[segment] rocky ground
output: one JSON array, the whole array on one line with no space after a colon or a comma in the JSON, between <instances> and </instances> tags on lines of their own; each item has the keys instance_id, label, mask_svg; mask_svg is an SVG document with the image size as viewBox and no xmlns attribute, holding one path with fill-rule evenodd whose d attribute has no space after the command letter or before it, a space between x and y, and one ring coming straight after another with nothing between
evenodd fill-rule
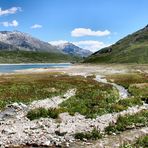
<instances>
[{"instance_id":1,"label":"rocky ground","mask_svg":"<svg viewBox=\"0 0 148 148\"><path fill-rule=\"evenodd\" d=\"M84 132L91 131L95 128L104 133L104 129L111 123L116 123L118 117L120 116L133 115L143 110L148 110L148 104L143 103L143 105L130 107L126 110L116 113L105 114L100 116L98 116L94 119L86 118L78 113L72 116L67 113L61 113L58 119L46 118L41 118L36 120L30 121L26 116L27 112L32 109L41 108L39 107L48 108L58 108L61 103L66 100L75 95L76 89L70 89L62 96L53 97L42 100L33 101L31 104L27 105L20 103L14 103L7 106L4 110L0 112L0 147L18 147L22 146L39 147L51 147L53 146L58 147L62 146L63 147L76 147L74 148L85 147L101 148L118 147L126 141L132 142L136 139L144 135L148 134L148 128L144 127L132 130L126 131L118 135L114 135L108 136L106 135L101 139L97 141L89 141L82 142L74 138L74 134L78 132ZM126 73L131 70L118 68L111 71L111 67L104 70L104 68L96 68L96 70L93 70L94 67L89 69L82 67L78 70L78 67L75 68L77 69L71 68L71 70L67 69L62 70L60 69L61 72L67 72L71 75L75 75L80 74L84 76L91 74L97 74L95 80L104 83L108 83L114 86L118 90L121 99L126 99L130 95L127 90L123 87L114 83L110 83L104 78L104 74L113 73ZM56 68L55 71L59 71ZM106 71L106 73L103 72Z\"/></svg>"}]
</instances>

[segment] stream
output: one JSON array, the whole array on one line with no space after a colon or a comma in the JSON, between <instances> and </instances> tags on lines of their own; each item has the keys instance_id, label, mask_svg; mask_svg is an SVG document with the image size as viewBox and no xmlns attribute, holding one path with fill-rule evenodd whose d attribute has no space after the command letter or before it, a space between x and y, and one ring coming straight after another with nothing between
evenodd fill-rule
<instances>
[{"instance_id":1,"label":"stream","mask_svg":"<svg viewBox=\"0 0 148 148\"><path fill-rule=\"evenodd\" d=\"M119 92L119 96L121 99L125 99L129 97L130 95L127 89L126 89L122 86L115 83L108 82L106 78L104 76L100 75L96 75L95 81L96 79L96 81L104 83L109 84L115 87Z\"/></svg>"}]
</instances>

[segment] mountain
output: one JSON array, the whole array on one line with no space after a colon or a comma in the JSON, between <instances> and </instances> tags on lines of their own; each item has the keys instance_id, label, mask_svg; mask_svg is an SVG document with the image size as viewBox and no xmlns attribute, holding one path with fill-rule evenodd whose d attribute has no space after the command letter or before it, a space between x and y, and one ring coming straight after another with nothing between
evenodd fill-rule
<instances>
[{"instance_id":1,"label":"mountain","mask_svg":"<svg viewBox=\"0 0 148 148\"><path fill-rule=\"evenodd\" d=\"M83 57L87 57L92 54L92 52L88 50L84 49L81 48L71 43L67 42L68 43L63 43L55 46L57 47L57 48L67 54L77 56Z\"/></svg>"},{"instance_id":2,"label":"mountain","mask_svg":"<svg viewBox=\"0 0 148 148\"><path fill-rule=\"evenodd\" d=\"M75 62L81 60L80 57L72 56L69 55L60 50L48 43L40 40L29 35L28 34L17 31L0 31L0 63L43 63L48 62L52 63L59 62Z\"/></svg>"},{"instance_id":3,"label":"mountain","mask_svg":"<svg viewBox=\"0 0 148 148\"><path fill-rule=\"evenodd\" d=\"M87 58L85 59L84 63L148 63L148 24L147 26L140 30L136 32L131 34L120 40L114 44L108 47L102 49L96 52Z\"/></svg>"},{"instance_id":4,"label":"mountain","mask_svg":"<svg viewBox=\"0 0 148 148\"><path fill-rule=\"evenodd\" d=\"M14 50L31 51L45 52L60 53L61 51L56 48L48 43L40 40L29 35L30 34L20 32L18 31L0 31L0 48L1 46L0 50L3 50L5 48L6 51L8 49L9 51Z\"/></svg>"}]
</instances>

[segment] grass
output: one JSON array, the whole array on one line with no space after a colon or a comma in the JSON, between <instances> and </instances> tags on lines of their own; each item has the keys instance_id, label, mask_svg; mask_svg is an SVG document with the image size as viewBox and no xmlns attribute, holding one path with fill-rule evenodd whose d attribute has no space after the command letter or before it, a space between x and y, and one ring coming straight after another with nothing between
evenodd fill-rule
<instances>
[{"instance_id":1,"label":"grass","mask_svg":"<svg viewBox=\"0 0 148 148\"><path fill-rule=\"evenodd\" d=\"M77 62L81 60L81 58L80 57L72 56L64 54L58 53L39 52L23 51L1 51L0 54L0 63L51 63L68 62Z\"/></svg>"},{"instance_id":2,"label":"grass","mask_svg":"<svg viewBox=\"0 0 148 148\"><path fill-rule=\"evenodd\" d=\"M138 139L134 145L134 146L139 147L146 147L144 148L148 147L148 135L143 137L142 137Z\"/></svg>"},{"instance_id":3,"label":"grass","mask_svg":"<svg viewBox=\"0 0 148 148\"><path fill-rule=\"evenodd\" d=\"M43 74L38 74L16 75L0 76L1 80L0 87L0 109L4 108L6 104L10 104L14 102L22 102L27 104L33 101L33 100L37 100L41 99L50 98L50 97L64 94L67 90L71 88L69 84L66 81L64 84L64 80L61 84L62 79L63 79L66 77L60 74L58 74L58 77L56 77L56 74L45 73Z\"/></svg>"},{"instance_id":4,"label":"grass","mask_svg":"<svg viewBox=\"0 0 148 148\"><path fill-rule=\"evenodd\" d=\"M129 128L141 127L148 126L148 110L143 110L145 111L142 111L138 113L137 113L134 115L128 115L121 117L123 116L119 116L117 120L116 124L110 124L107 128L106 126L105 132L109 134L113 133L117 133L122 132L128 129Z\"/></svg>"},{"instance_id":5,"label":"grass","mask_svg":"<svg viewBox=\"0 0 148 148\"><path fill-rule=\"evenodd\" d=\"M94 80L93 81L94 76L85 77L81 76L71 76L65 75L61 73L42 73L38 74L22 74L8 75L0 76L1 83L0 84L0 109L2 109L8 104L15 102L21 102L27 104L35 100L45 99L53 96L62 95L68 90L72 88L77 88L76 95L72 97L60 104L60 109L69 112L72 116L77 112L89 118L96 118L96 116L101 115L108 113L117 112L124 110L131 106L137 105L141 105L142 101L138 98L131 98L123 100L118 101L119 97L118 91L112 86L108 84L100 83ZM40 113L41 112L36 110L31 112L31 116L35 116L35 118L31 117L32 120L40 117L44 117L44 114ZM51 116L46 116L49 117Z\"/></svg>"},{"instance_id":6,"label":"grass","mask_svg":"<svg viewBox=\"0 0 148 148\"><path fill-rule=\"evenodd\" d=\"M129 93L134 96L134 97L144 99L142 100L147 101L148 97L148 75L145 73L139 74L141 73L134 73L132 74L119 74L107 76L108 81L110 81L118 84L123 86L128 89Z\"/></svg>"},{"instance_id":7,"label":"grass","mask_svg":"<svg viewBox=\"0 0 148 148\"><path fill-rule=\"evenodd\" d=\"M125 144L119 147L122 148L147 148L148 146L148 135L144 136L143 136L137 139L137 141L133 144Z\"/></svg>"},{"instance_id":8,"label":"grass","mask_svg":"<svg viewBox=\"0 0 148 148\"><path fill-rule=\"evenodd\" d=\"M52 108L48 109L42 108L36 108L38 109L30 110L27 114L27 118L31 120L33 120L38 119L42 117L43 118L51 118L55 119L58 118L58 115L63 112L65 112L65 110L62 110L59 108L60 109L56 108Z\"/></svg>"},{"instance_id":9,"label":"grass","mask_svg":"<svg viewBox=\"0 0 148 148\"><path fill-rule=\"evenodd\" d=\"M96 81L89 77L85 78L81 76L70 76L58 73L41 73L39 74L28 74L4 75L0 76L1 81L0 86L0 106L1 110L6 104L9 104L15 102L20 102L27 103L27 104L35 100L43 99L52 97L53 96L60 95L64 94L67 90L73 88L77 88L77 93L76 98L80 100L81 101L85 98L84 102L88 100L87 105L90 101L91 105L87 108L91 108L89 110L94 107L92 103L97 103L98 100L103 103L107 102L109 103L112 102L118 98L118 93L109 85L96 82ZM70 101L71 100L75 101L71 97ZM78 113L79 111L78 107L77 105ZM104 99L105 101L102 100Z\"/></svg>"},{"instance_id":10,"label":"grass","mask_svg":"<svg viewBox=\"0 0 148 148\"><path fill-rule=\"evenodd\" d=\"M132 73L128 74L116 74L108 76L107 75L107 80L112 81L115 83L116 83L125 87L126 88L128 88L130 85L135 84L144 83L148 83L148 75L146 74L135 73Z\"/></svg>"},{"instance_id":11,"label":"grass","mask_svg":"<svg viewBox=\"0 0 148 148\"><path fill-rule=\"evenodd\" d=\"M71 115L73 115L77 112L78 112L83 115L84 115L89 118L94 118L98 115L100 115L104 114L108 112L108 107L112 104L117 100L119 96L117 90L115 89L111 86L106 84L102 84L97 82L93 80L87 79L87 81L85 81L81 82L81 85L79 84L78 83L76 95L67 100L60 105L61 107L66 109Z\"/></svg>"},{"instance_id":12,"label":"grass","mask_svg":"<svg viewBox=\"0 0 148 148\"><path fill-rule=\"evenodd\" d=\"M130 97L132 98L128 98L126 99L120 100L116 103L111 106L111 111L114 112L118 112L128 109L128 107L130 107L134 106L139 105L139 106L143 104L143 102L140 98Z\"/></svg>"},{"instance_id":13,"label":"grass","mask_svg":"<svg viewBox=\"0 0 148 148\"><path fill-rule=\"evenodd\" d=\"M75 135L75 139L83 140L87 139L85 140L96 140L102 138L102 133L101 135L100 131L98 131L95 127L91 132L87 132L83 133L85 132L80 133L76 133Z\"/></svg>"}]
</instances>

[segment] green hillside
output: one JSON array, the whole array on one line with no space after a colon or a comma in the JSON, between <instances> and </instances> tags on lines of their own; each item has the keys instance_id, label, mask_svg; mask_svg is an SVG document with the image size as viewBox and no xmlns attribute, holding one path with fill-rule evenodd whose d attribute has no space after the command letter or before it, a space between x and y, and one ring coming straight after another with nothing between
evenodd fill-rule
<instances>
[{"instance_id":1,"label":"green hillside","mask_svg":"<svg viewBox=\"0 0 148 148\"><path fill-rule=\"evenodd\" d=\"M93 54L87 58L85 59L84 63L148 63L148 24L146 27L120 40L110 47L104 48Z\"/></svg>"},{"instance_id":2,"label":"green hillside","mask_svg":"<svg viewBox=\"0 0 148 148\"><path fill-rule=\"evenodd\" d=\"M59 53L55 53L39 52L23 51L0 51L0 63L52 63L69 62L76 62L80 61L80 58L78 57L71 56Z\"/></svg>"}]
</instances>

